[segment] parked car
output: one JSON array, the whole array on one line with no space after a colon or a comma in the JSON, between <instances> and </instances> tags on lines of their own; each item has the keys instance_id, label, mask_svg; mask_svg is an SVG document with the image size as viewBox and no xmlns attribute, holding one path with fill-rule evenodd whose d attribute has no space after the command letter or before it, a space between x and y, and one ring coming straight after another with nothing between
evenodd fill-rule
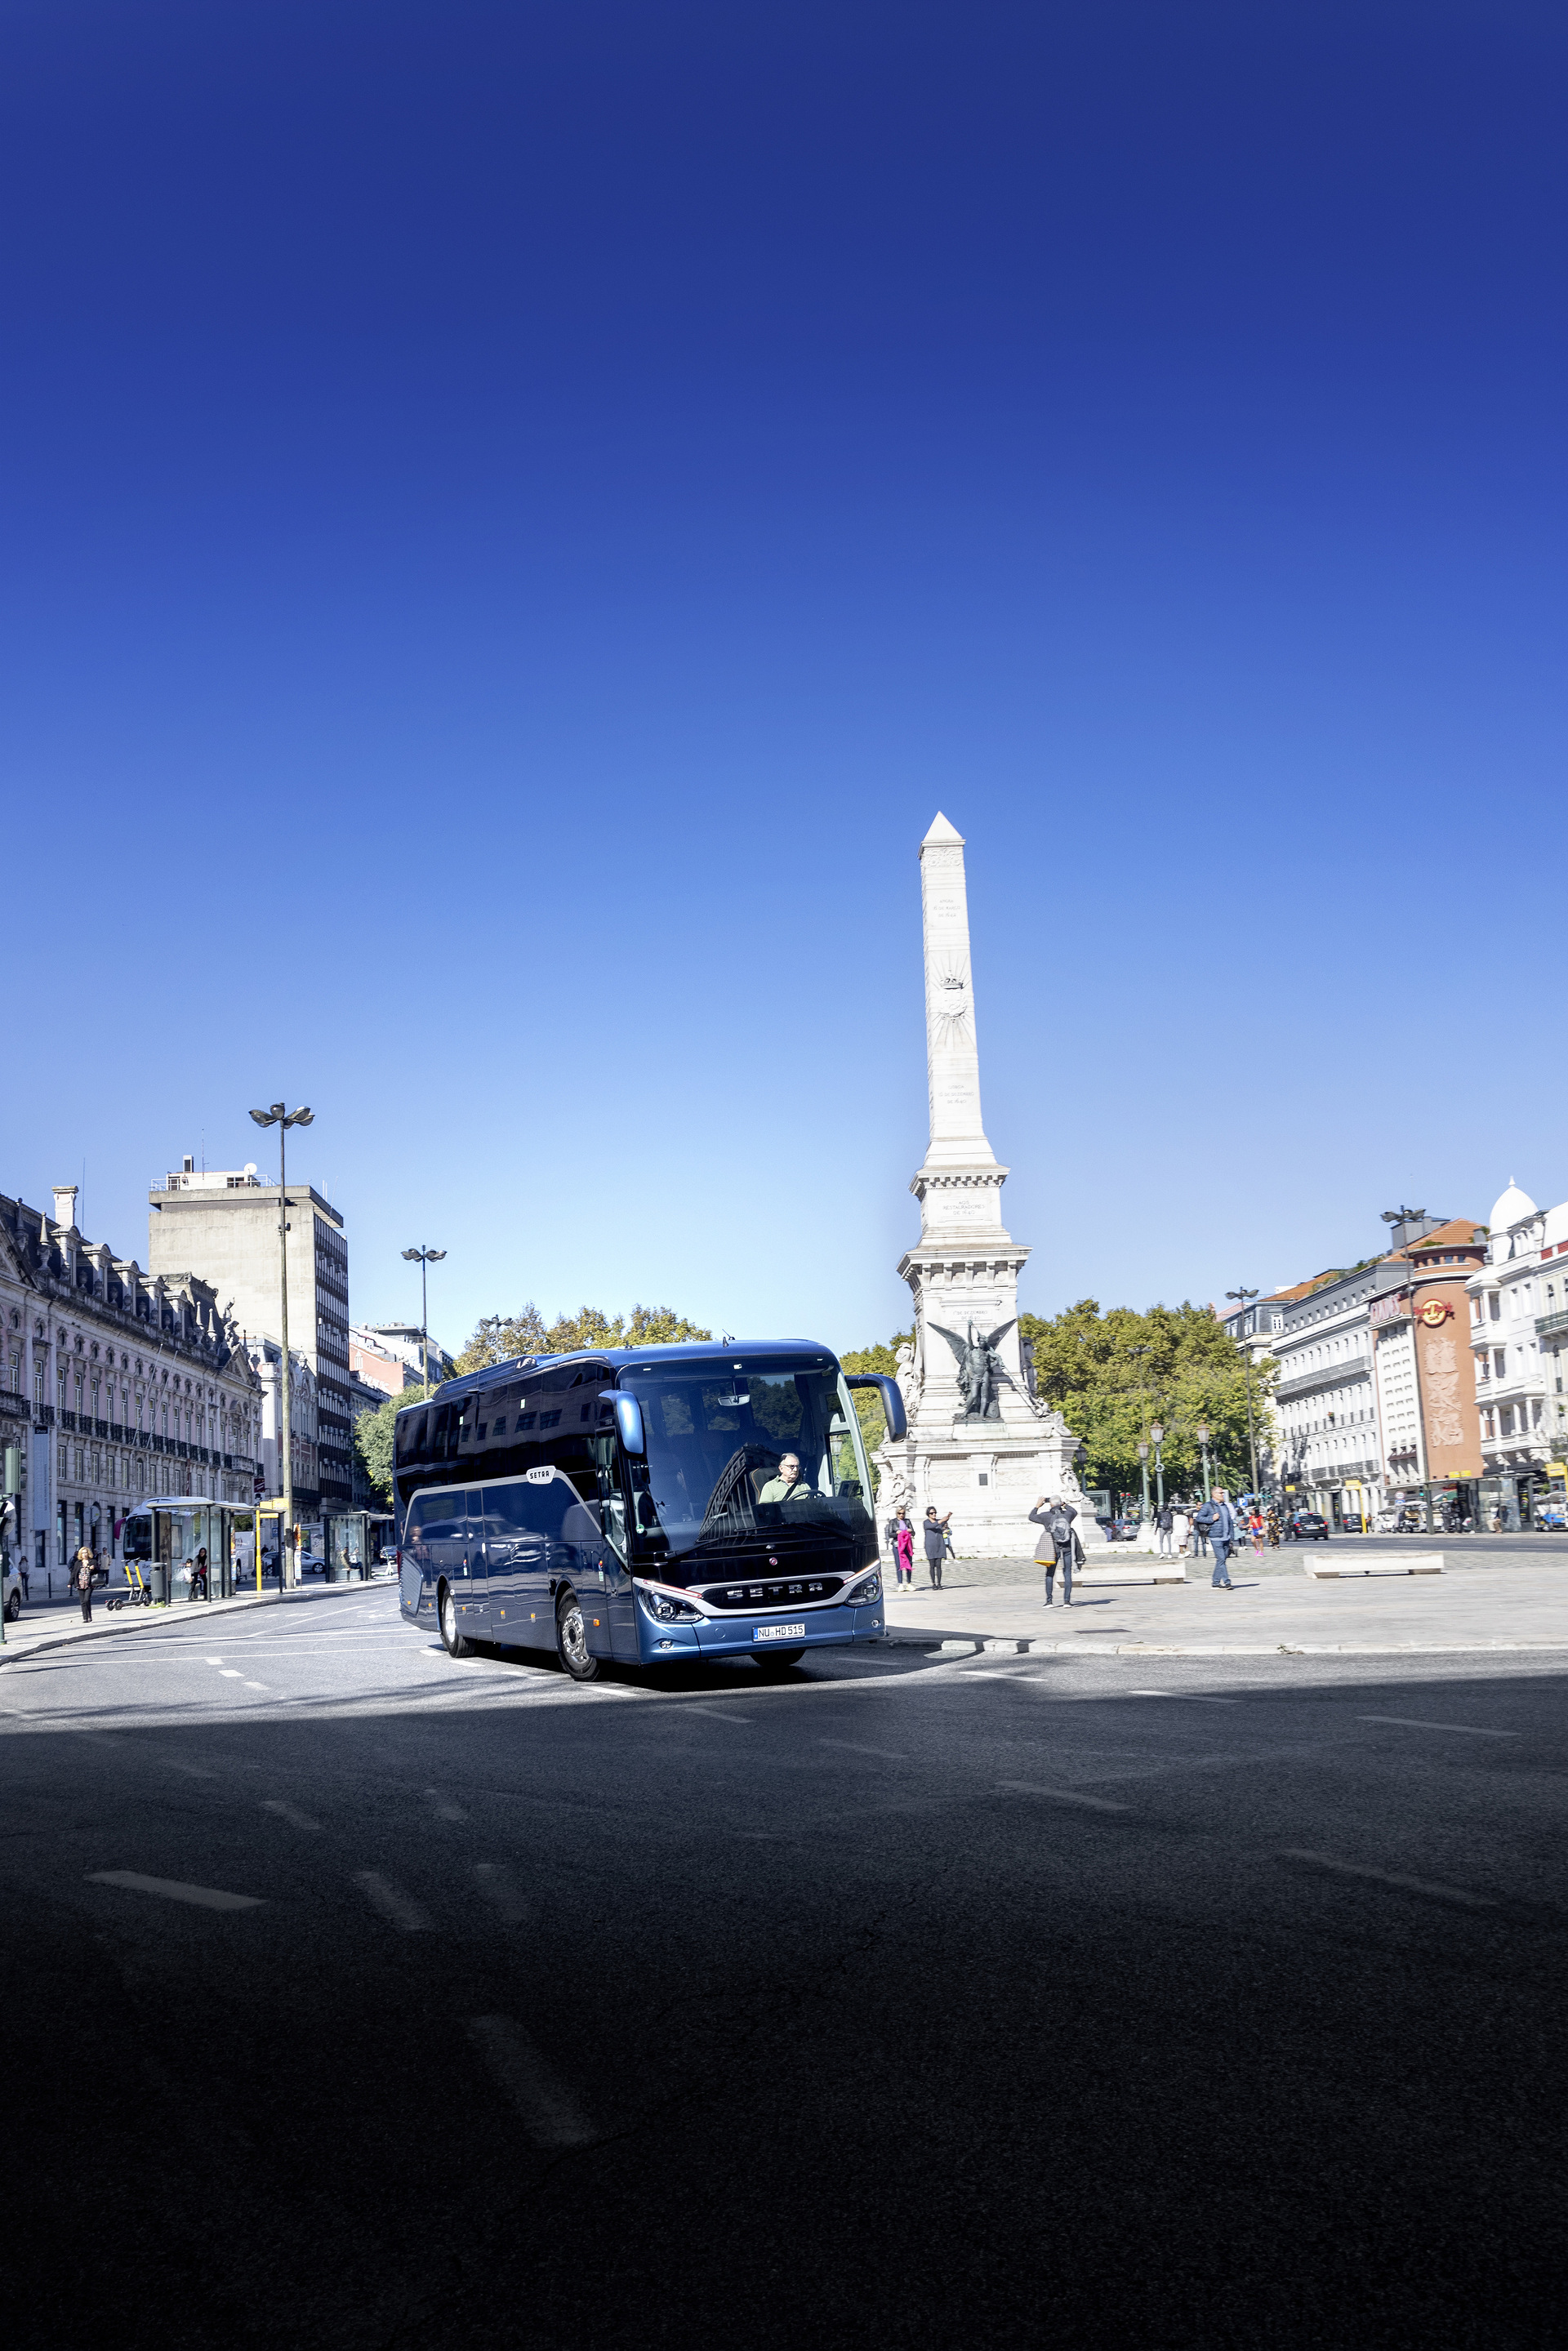
<instances>
[{"instance_id":1,"label":"parked car","mask_svg":"<svg viewBox=\"0 0 1568 2351\"><path fill-rule=\"evenodd\" d=\"M325 1560L308 1549L301 1549L298 1555L298 1567L301 1577L313 1573L326 1574L327 1563Z\"/></svg>"},{"instance_id":2,"label":"parked car","mask_svg":"<svg viewBox=\"0 0 1568 2351\"><path fill-rule=\"evenodd\" d=\"M1359 1533L1368 1531L1363 1515L1356 1513L1346 1513L1342 1516L1341 1531L1347 1533Z\"/></svg>"},{"instance_id":3,"label":"parked car","mask_svg":"<svg viewBox=\"0 0 1568 2351\"><path fill-rule=\"evenodd\" d=\"M1309 1511L1296 1511L1286 1523L1285 1536L1286 1541L1324 1541L1329 1539L1330 1530L1327 1520L1319 1513Z\"/></svg>"},{"instance_id":4,"label":"parked car","mask_svg":"<svg viewBox=\"0 0 1568 2351\"><path fill-rule=\"evenodd\" d=\"M15 1565L8 1565L5 1571L4 1587L4 1613L6 1623L14 1623L19 1618L22 1605L22 1594L20 1574Z\"/></svg>"}]
</instances>

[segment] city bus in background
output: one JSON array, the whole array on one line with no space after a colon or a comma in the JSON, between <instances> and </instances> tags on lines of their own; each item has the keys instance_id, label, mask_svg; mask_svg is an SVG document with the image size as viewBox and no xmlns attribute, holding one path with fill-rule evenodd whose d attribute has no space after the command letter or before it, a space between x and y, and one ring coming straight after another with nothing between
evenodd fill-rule
<instances>
[{"instance_id":1,"label":"city bus in background","mask_svg":"<svg viewBox=\"0 0 1568 2351\"><path fill-rule=\"evenodd\" d=\"M394 1459L400 1608L409 1622L434 1622L454 1657L476 1642L554 1652L576 1680L591 1681L611 1659L632 1667L749 1656L770 1667L795 1664L809 1648L884 1638L884 1605L872 1479L851 1387L879 1389L892 1436L904 1434L904 1403L894 1380L866 1374L847 1378L831 1350L804 1342L729 1342L517 1358L450 1382L397 1415Z\"/></svg>"}]
</instances>

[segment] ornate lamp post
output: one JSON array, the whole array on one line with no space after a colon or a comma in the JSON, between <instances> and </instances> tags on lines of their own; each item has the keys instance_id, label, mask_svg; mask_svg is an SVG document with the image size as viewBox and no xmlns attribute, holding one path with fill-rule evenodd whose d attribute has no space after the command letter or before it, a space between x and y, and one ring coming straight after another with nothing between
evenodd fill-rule
<instances>
[{"instance_id":1,"label":"ornate lamp post","mask_svg":"<svg viewBox=\"0 0 1568 2351\"><path fill-rule=\"evenodd\" d=\"M287 1238L289 1229L286 1172L286 1137L288 1128L313 1123L313 1110L304 1105L288 1113L285 1103L277 1102L266 1111L252 1109L248 1115L263 1129L277 1125L279 1131L280 1172L279 1235L280 1239L281 1389L280 1443L285 1520L279 1544L280 1591L290 1582L288 1551L294 1541L290 1416L291 1367L288 1344L287 1272ZM256 1557L261 1558L259 1517L256 1521Z\"/></svg>"},{"instance_id":2,"label":"ornate lamp post","mask_svg":"<svg viewBox=\"0 0 1568 2351\"><path fill-rule=\"evenodd\" d=\"M1211 1499L1211 1483L1208 1450L1211 1432L1207 1423L1199 1421L1195 1431L1201 1447L1204 1498L1207 1502Z\"/></svg>"},{"instance_id":3,"label":"ornate lamp post","mask_svg":"<svg viewBox=\"0 0 1568 2351\"><path fill-rule=\"evenodd\" d=\"M1163 1452L1163 1438L1166 1432L1162 1424L1155 1423L1150 1433L1155 1450L1155 1454L1156 1476L1157 1507L1162 1512L1165 1507L1165 1499Z\"/></svg>"},{"instance_id":4,"label":"ornate lamp post","mask_svg":"<svg viewBox=\"0 0 1568 2351\"><path fill-rule=\"evenodd\" d=\"M405 1260L421 1262L422 1272L422 1330L423 1380L426 1394L430 1393L427 1295L427 1263L443 1260L446 1251L422 1247L418 1249L405 1249L402 1254Z\"/></svg>"},{"instance_id":5,"label":"ornate lamp post","mask_svg":"<svg viewBox=\"0 0 1568 2351\"><path fill-rule=\"evenodd\" d=\"M1143 1520L1146 1525L1149 1515L1149 1491L1148 1465L1150 1447L1146 1440L1140 1440L1136 1447L1140 1463L1142 1477Z\"/></svg>"}]
</instances>

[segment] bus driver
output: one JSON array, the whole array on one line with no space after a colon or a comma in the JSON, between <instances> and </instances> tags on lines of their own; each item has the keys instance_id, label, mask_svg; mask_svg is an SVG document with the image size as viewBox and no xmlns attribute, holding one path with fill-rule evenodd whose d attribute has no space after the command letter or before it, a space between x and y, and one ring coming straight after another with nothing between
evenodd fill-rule
<instances>
[{"instance_id":1,"label":"bus driver","mask_svg":"<svg viewBox=\"0 0 1568 2351\"><path fill-rule=\"evenodd\" d=\"M776 1476L764 1484L758 1495L758 1503L787 1503L819 1499L810 1483L801 1479L800 1459L794 1453L786 1453L780 1459Z\"/></svg>"}]
</instances>

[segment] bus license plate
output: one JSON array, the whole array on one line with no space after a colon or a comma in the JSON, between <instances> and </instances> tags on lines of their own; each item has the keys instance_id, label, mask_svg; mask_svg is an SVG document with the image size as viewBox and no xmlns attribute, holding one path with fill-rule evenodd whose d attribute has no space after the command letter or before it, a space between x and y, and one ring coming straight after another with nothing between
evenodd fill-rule
<instances>
[{"instance_id":1,"label":"bus license plate","mask_svg":"<svg viewBox=\"0 0 1568 2351\"><path fill-rule=\"evenodd\" d=\"M795 1624L771 1625L755 1627L754 1638L758 1641L804 1638L806 1632L806 1626L803 1622Z\"/></svg>"}]
</instances>

